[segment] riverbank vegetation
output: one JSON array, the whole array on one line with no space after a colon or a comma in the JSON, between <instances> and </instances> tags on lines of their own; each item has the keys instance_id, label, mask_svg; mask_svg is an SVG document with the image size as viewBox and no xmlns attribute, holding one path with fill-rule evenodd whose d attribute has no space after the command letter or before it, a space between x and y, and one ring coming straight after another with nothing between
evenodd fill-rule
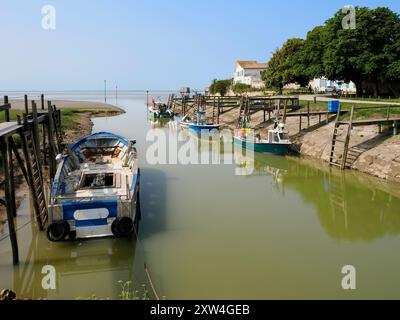
<instances>
[{"instance_id":1,"label":"riverbank vegetation","mask_svg":"<svg viewBox=\"0 0 400 320\"><path fill-rule=\"evenodd\" d=\"M341 80L345 82L353 81L357 87L357 95L377 97L384 96L399 97L400 93L400 16L388 8L379 7L375 9L371 9L364 7L355 7L355 13L339 11L322 26L318 26L308 32L306 39L295 38L287 40L280 49L276 50L269 62L267 70L262 74L267 87L277 88L280 92L284 86L291 83L297 83L304 87L308 86L310 80L323 76L329 79ZM345 24L352 14L356 18L355 25Z\"/></svg>"}]
</instances>

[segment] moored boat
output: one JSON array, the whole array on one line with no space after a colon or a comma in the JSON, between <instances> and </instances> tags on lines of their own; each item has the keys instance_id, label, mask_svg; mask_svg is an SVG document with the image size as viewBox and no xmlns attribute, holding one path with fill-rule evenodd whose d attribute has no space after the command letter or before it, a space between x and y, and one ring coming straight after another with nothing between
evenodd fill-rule
<instances>
[{"instance_id":1,"label":"moored boat","mask_svg":"<svg viewBox=\"0 0 400 320\"><path fill-rule=\"evenodd\" d=\"M290 142L289 136L287 131L285 131L285 127L283 123L279 123L277 122L274 129L268 131L267 139L261 139L261 137L257 135L252 134L251 130L247 128L242 128L235 134L234 139L235 144L241 144L242 147L248 149L256 151L254 152L267 153L271 153L281 155L288 153L289 146L293 143Z\"/></svg>"},{"instance_id":2,"label":"moored boat","mask_svg":"<svg viewBox=\"0 0 400 320\"><path fill-rule=\"evenodd\" d=\"M190 124L195 123L195 121L188 115L186 115L180 119L179 123L182 128L188 128Z\"/></svg>"},{"instance_id":3,"label":"moored boat","mask_svg":"<svg viewBox=\"0 0 400 320\"><path fill-rule=\"evenodd\" d=\"M205 115L206 115L205 111L201 111L197 112L197 121L192 123L189 123L189 129L195 132L201 133L199 132L206 131L219 130L219 129L221 125L219 124L215 124L208 122L206 118L205 120Z\"/></svg>"},{"instance_id":4,"label":"moored boat","mask_svg":"<svg viewBox=\"0 0 400 320\"><path fill-rule=\"evenodd\" d=\"M174 112L165 104L166 103L153 101L152 106L149 107L149 111L150 117L153 121L154 120L162 118L170 118L168 119L174 118Z\"/></svg>"},{"instance_id":5,"label":"moored boat","mask_svg":"<svg viewBox=\"0 0 400 320\"><path fill-rule=\"evenodd\" d=\"M97 237L115 236L119 237L130 236L134 231L135 225L140 218L139 190L140 172L138 165L137 151L135 147L136 141L129 141L124 138L114 134L105 132L100 132L81 139L68 148L69 153L58 156L59 162L50 197L49 212L49 225L47 229L47 235L50 241L58 241Z\"/></svg>"}]
</instances>

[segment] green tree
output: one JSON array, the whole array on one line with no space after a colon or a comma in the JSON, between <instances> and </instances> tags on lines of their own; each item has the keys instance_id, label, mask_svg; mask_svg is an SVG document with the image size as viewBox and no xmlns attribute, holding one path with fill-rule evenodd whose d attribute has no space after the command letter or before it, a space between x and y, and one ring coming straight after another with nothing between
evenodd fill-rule
<instances>
[{"instance_id":1,"label":"green tree","mask_svg":"<svg viewBox=\"0 0 400 320\"><path fill-rule=\"evenodd\" d=\"M267 69L263 74L263 79L265 82L267 88L277 88L281 94L284 85L291 83L297 83L303 86L308 85L308 77L304 74L305 69L302 64L303 58L303 48L305 40L296 38L286 40L286 42L281 48L276 50L269 62Z\"/></svg>"},{"instance_id":2,"label":"green tree","mask_svg":"<svg viewBox=\"0 0 400 320\"><path fill-rule=\"evenodd\" d=\"M240 83L236 83L236 84L232 86L232 91L235 93L241 94L242 93L248 92L252 90L252 86L250 85Z\"/></svg>"},{"instance_id":3,"label":"green tree","mask_svg":"<svg viewBox=\"0 0 400 320\"><path fill-rule=\"evenodd\" d=\"M322 56L325 74L328 78L354 82L357 86L359 95L365 90L371 91L374 96L378 96L380 92L380 86L387 86L391 83L393 84L400 81L399 67L400 51L400 20L399 15L387 8L379 7L375 9L369 9L365 7L356 7L356 29L344 29L342 26L343 15L342 11L338 11L333 18L329 19L325 24L323 41L325 48Z\"/></svg>"},{"instance_id":4,"label":"green tree","mask_svg":"<svg viewBox=\"0 0 400 320\"><path fill-rule=\"evenodd\" d=\"M214 79L209 89L212 95L219 94L222 96L225 96L232 84L232 79L222 80L220 80Z\"/></svg>"},{"instance_id":5,"label":"green tree","mask_svg":"<svg viewBox=\"0 0 400 320\"><path fill-rule=\"evenodd\" d=\"M384 6L373 9L362 7L355 7L356 23L355 28L343 28L343 20L347 14L340 10L331 18L327 20L323 26L319 26L308 32L306 39L290 39L279 49L273 55L268 64L269 67L264 76L267 87L273 87L281 89L286 84L293 82L305 85L314 78L324 76L332 80L353 81L357 87L357 92L360 96L364 91L377 97L382 92L398 96L400 92L400 16Z\"/></svg>"}]
</instances>

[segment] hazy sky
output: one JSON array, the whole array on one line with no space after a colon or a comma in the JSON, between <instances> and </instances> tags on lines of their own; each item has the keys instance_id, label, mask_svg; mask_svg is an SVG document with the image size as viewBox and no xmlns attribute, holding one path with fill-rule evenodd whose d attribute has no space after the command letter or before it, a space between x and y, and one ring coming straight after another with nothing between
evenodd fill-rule
<instances>
[{"instance_id":1,"label":"hazy sky","mask_svg":"<svg viewBox=\"0 0 400 320\"><path fill-rule=\"evenodd\" d=\"M110 89L117 86L122 89L175 89L185 86L202 89L214 78L227 78L232 76L235 61L239 59L266 61L274 50L290 37L305 37L307 31L331 17L335 11L348 4L372 7L386 6L400 13L400 0L329 1L325 0L313 1L286 0L274 1L248 0L244 1L226 0L181 1L175 0L134 1L120 0L49 0L45 1L29 0L0 0L0 38L2 43L0 53L0 90L46 90L103 89L103 80L107 78ZM42 9L43 5L53 5L56 10L56 30L46 30L42 28Z\"/></svg>"}]
</instances>

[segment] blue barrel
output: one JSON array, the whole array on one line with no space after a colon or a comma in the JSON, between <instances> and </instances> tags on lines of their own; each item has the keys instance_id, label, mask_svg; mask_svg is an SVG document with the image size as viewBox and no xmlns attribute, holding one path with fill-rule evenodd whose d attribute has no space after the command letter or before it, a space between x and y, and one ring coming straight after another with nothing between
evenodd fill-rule
<instances>
[{"instance_id":1,"label":"blue barrel","mask_svg":"<svg viewBox=\"0 0 400 320\"><path fill-rule=\"evenodd\" d=\"M328 101L328 112L337 113L339 109L340 103L340 101L338 100L330 100L332 101Z\"/></svg>"}]
</instances>

